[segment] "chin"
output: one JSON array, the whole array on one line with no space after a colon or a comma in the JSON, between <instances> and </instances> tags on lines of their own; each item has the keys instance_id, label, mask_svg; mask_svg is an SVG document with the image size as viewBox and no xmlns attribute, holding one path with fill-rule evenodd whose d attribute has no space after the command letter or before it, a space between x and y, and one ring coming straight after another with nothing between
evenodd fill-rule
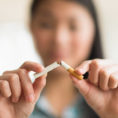
<instances>
[{"instance_id":1,"label":"chin","mask_svg":"<svg viewBox=\"0 0 118 118\"><path fill-rule=\"evenodd\" d=\"M79 63L74 60L72 60L74 59L69 57L67 58L46 58L46 60L44 60L44 65L47 66L51 64L52 64L52 63L57 61L58 62L62 61L62 60L71 66L75 68L78 64ZM54 70L62 71L64 69L59 68L58 70L58 68Z\"/></svg>"},{"instance_id":2,"label":"chin","mask_svg":"<svg viewBox=\"0 0 118 118\"><path fill-rule=\"evenodd\" d=\"M61 66L57 68L50 72L51 74L55 75L59 75L66 74L68 72Z\"/></svg>"}]
</instances>

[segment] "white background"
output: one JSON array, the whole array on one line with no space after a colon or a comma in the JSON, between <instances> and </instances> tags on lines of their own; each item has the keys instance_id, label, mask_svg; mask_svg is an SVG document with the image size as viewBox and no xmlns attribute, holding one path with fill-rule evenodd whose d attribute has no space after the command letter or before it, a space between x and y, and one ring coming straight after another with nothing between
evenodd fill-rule
<instances>
[{"instance_id":1,"label":"white background","mask_svg":"<svg viewBox=\"0 0 118 118\"><path fill-rule=\"evenodd\" d=\"M34 49L31 35L30 35L28 27L28 11L31 1L29 0L0 0L0 75L3 71L7 70L11 70L19 67L24 61L28 60L40 62L40 58L37 55ZM118 6L118 0L94 0L99 16L100 26L102 34L102 42L105 55L106 58L112 59L117 62L118 58Z\"/></svg>"}]
</instances>

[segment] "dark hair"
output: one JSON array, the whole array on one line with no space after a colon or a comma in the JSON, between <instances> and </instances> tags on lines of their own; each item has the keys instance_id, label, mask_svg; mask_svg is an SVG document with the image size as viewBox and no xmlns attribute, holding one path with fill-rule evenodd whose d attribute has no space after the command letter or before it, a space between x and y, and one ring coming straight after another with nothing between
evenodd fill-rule
<instances>
[{"instance_id":1,"label":"dark hair","mask_svg":"<svg viewBox=\"0 0 118 118\"><path fill-rule=\"evenodd\" d=\"M92 0L69 0L72 1L78 2L86 8L89 12L93 19L95 27L95 33L94 40L90 55L88 59L103 58L103 54L101 42L100 32L98 24L97 14L93 3ZM45 0L33 0L33 2L31 8L31 18L33 16L36 10L36 9L40 4L40 3L44 1Z\"/></svg>"}]
</instances>

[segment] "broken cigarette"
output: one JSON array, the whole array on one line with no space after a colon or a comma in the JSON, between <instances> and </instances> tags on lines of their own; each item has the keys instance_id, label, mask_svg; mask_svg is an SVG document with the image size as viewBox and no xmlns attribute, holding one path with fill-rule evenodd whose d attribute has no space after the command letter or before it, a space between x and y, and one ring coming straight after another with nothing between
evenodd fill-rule
<instances>
[{"instance_id":1,"label":"broken cigarette","mask_svg":"<svg viewBox=\"0 0 118 118\"><path fill-rule=\"evenodd\" d=\"M51 71L60 66L60 64L56 62L55 62L51 64L44 69L45 70L40 73L35 73L34 76L35 79L40 77Z\"/></svg>"},{"instance_id":2,"label":"broken cigarette","mask_svg":"<svg viewBox=\"0 0 118 118\"><path fill-rule=\"evenodd\" d=\"M81 80L84 78L83 75L78 75L72 67L67 64L63 61L61 61L60 64L71 74L78 79Z\"/></svg>"},{"instance_id":3,"label":"broken cigarette","mask_svg":"<svg viewBox=\"0 0 118 118\"><path fill-rule=\"evenodd\" d=\"M35 73L34 76L35 79L40 77L53 70L61 65L62 66L70 73L78 79L81 80L84 78L83 75L78 75L72 67L67 64L63 61L59 61L61 62L55 62L45 68L44 71L43 71L40 73Z\"/></svg>"}]
</instances>

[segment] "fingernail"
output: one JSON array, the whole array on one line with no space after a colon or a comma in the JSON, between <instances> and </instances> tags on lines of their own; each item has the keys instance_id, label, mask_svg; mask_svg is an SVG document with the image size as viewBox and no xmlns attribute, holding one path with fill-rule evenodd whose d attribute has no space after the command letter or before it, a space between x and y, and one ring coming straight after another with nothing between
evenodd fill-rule
<instances>
[{"instance_id":1,"label":"fingernail","mask_svg":"<svg viewBox=\"0 0 118 118\"><path fill-rule=\"evenodd\" d=\"M85 72L83 71L85 70L81 69L78 71L82 74Z\"/></svg>"},{"instance_id":2,"label":"fingernail","mask_svg":"<svg viewBox=\"0 0 118 118\"><path fill-rule=\"evenodd\" d=\"M32 94L28 96L27 99L28 102L33 102L34 100L34 94Z\"/></svg>"},{"instance_id":3,"label":"fingernail","mask_svg":"<svg viewBox=\"0 0 118 118\"><path fill-rule=\"evenodd\" d=\"M47 73L43 75L42 78L46 78L47 77Z\"/></svg>"},{"instance_id":4,"label":"fingernail","mask_svg":"<svg viewBox=\"0 0 118 118\"><path fill-rule=\"evenodd\" d=\"M75 69L75 73L76 72L79 74L83 74L84 72L84 70L82 69L77 70L79 69Z\"/></svg>"}]
</instances>

